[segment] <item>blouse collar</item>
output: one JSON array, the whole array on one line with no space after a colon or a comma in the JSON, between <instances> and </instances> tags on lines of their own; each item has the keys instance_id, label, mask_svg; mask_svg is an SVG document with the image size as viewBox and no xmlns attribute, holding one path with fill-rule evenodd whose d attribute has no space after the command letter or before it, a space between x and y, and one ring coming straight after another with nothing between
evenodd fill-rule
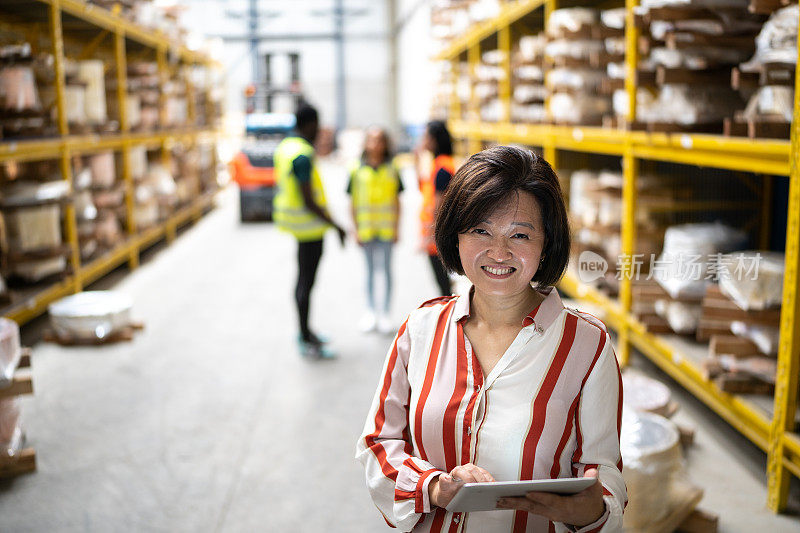
<instances>
[{"instance_id":1,"label":"blouse collar","mask_svg":"<svg viewBox=\"0 0 800 533\"><path fill-rule=\"evenodd\" d=\"M552 287L541 288L536 290L546 298L541 303L528 313L528 314L523 320L522 326L525 327L533 326L538 333L543 333L548 327L554 323L564 308L563 303L557 291ZM470 316L471 297L474 292L474 286L472 286L466 295L459 295L456 301L452 316L452 321L457 322L465 319Z\"/></svg>"}]
</instances>

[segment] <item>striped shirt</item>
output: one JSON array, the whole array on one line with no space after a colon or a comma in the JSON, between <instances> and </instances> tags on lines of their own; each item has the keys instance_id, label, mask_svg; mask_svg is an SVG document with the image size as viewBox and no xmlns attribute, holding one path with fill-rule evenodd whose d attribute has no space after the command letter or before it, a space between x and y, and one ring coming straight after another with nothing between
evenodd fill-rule
<instances>
[{"instance_id":1,"label":"striped shirt","mask_svg":"<svg viewBox=\"0 0 800 533\"><path fill-rule=\"evenodd\" d=\"M564 307L556 290L547 289L543 302L524 318L521 331L488 375L484 375L463 328L470 311L469 296L442 297L428 302L410 314L391 345L357 450L357 458L363 463L371 497L389 525L405 531L439 532L561 532L575 529L526 512L506 510L454 514L430 504L427 486L438 474L470 462L487 470L499 481L580 477L588 467L598 468L606 510L600 520L577 531L622 531L622 513L627 501L619 447L622 401L622 380L606 326L592 316Z\"/></svg>"}]
</instances>

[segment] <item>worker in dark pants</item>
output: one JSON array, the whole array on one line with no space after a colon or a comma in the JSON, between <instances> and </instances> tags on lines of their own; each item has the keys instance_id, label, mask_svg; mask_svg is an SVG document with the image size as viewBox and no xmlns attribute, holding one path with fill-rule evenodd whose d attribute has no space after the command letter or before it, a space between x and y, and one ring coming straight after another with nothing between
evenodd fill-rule
<instances>
[{"instance_id":1,"label":"worker in dark pants","mask_svg":"<svg viewBox=\"0 0 800 533\"><path fill-rule=\"evenodd\" d=\"M448 296L452 294L452 285L448 274L440 259L434 239L433 231L435 216L443 194L455 172L453 157L452 140L445 124L440 121L431 121L427 125L419 146L415 151L415 165L417 169L420 188L422 195L422 204L420 212L421 246L427 253L439 291L439 295ZM421 171L420 154L423 150L431 152L434 158L433 167L430 172Z\"/></svg>"},{"instance_id":2,"label":"worker in dark pants","mask_svg":"<svg viewBox=\"0 0 800 533\"><path fill-rule=\"evenodd\" d=\"M280 143L274 152L274 164L278 191L273 202L273 217L277 227L293 235L298 240L298 275L295 295L300 327L299 344L303 354L313 358L331 358L335 355L309 327L309 314L310 296L323 248L323 238L328 229L333 227L338 233L343 246L345 239L345 231L332 221L326 207L326 201L321 179L315 160L315 151L313 145L319 130L317 110L304 103L296 111L296 131Z\"/></svg>"}]
</instances>

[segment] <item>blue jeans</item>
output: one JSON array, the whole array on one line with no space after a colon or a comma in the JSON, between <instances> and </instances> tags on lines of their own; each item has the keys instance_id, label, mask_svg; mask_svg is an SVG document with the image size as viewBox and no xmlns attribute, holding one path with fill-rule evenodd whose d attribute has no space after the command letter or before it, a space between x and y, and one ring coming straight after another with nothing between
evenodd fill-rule
<instances>
[{"instance_id":1,"label":"blue jeans","mask_svg":"<svg viewBox=\"0 0 800 533\"><path fill-rule=\"evenodd\" d=\"M385 280L385 289L383 305L383 311L388 313L390 306L392 283L391 262L393 243L389 241L384 241L376 239L364 243L363 248L365 253L367 265L367 296L369 309L374 312L377 308L375 294L375 286L374 282L376 275L376 269L382 269Z\"/></svg>"}]
</instances>

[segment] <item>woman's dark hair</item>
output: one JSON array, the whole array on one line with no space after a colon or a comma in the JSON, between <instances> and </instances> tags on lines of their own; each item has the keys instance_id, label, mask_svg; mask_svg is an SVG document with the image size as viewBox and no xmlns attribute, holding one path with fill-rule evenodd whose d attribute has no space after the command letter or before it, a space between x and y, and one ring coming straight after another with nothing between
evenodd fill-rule
<instances>
[{"instance_id":1,"label":"woman's dark hair","mask_svg":"<svg viewBox=\"0 0 800 533\"><path fill-rule=\"evenodd\" d=\"M301 103L295 112L296 126L297 129L301 129L312 123L318 123L318 112L314 107L307 103Z\"/></svg>"},{"instance_id":2,"label":"woman's dark hair","mask_svg":"<svg viewBox=\"0 0 800 533\"><path fill-rule=\"evenodd\" d=\"M534 196L540 209L545 237L542 261L532 280L540 286L551 286L556 284L562 276L567 266L570 250L570 233L566 208L558 178L549 163L529 150L508 146L497 146L472 155L459 169L445 191L435 222L435 241L441 258L446 268L460 274L464 273L458 250L458 235L474 227L505 200L520 191L525 191Z\"/></svg>"},{"instance_id":3,"label":"woman's dark hair","mask_svg":"<svg viewBox=\"0 0 800 533\"><path fill-rule=\"evenodd\" d=\"M375 130L379 131L384 141L385 148L382 157L382 163L390 162L394 156L393 151L392 144L388 133L386 129L378 126L372 126L366 129L368 134L371 130ZM367 162L367 154L366 147L363 151L361 156L362 162Z\"/></svg>"},{"instance_id":4,"label":"woman's dark hair","mask_svg":"<svg viewBox=\"0 0 800 533\"><path fill-rule=\"evenodd\" d=\"M451 136L444 122L440 121L432 121L427 124L426 129L427 133L432 137L436 145L435 149L433 151L434 158L440 155L452 155L453 153Z\"/></svg>"}]
</instances>

